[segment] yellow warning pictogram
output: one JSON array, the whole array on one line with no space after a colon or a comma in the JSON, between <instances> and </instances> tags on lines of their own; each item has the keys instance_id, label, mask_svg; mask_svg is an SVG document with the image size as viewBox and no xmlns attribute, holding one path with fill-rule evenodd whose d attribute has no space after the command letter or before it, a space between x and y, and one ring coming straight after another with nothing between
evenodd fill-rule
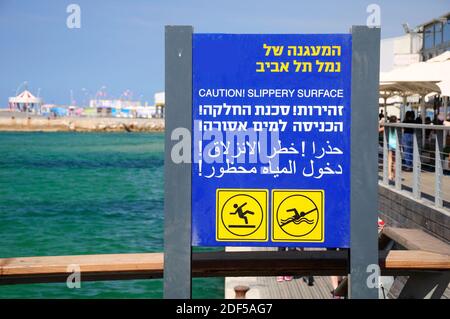
<instances>
[{"instance_id":1,"label":"yellow warning pictogram","mask_svg":"<svg viewBox=\"0 0 450 319\"><path fill-rule=\"evenodd\" d=\"M261 242L268 241L268 227L267 223L268 209L268 190L258 189L217 189L216 194L216 241L244 241Z\"/></svg>"},{"instance_id":2,"label":"yellow warning pictogram","mask_svg":"<svg viewBox=\"0 0 450 319\"><path fill-rule=\"evenodd\" d=\"M324 208L324 190L272 190L272 241L283 242L324 242Z\"/></svg>"}]
</instances>

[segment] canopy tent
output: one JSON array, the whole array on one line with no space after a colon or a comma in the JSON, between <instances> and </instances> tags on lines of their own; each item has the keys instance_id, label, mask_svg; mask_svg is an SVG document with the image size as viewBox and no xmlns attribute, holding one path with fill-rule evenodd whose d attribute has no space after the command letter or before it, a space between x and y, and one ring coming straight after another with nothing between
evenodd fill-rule
<instances>
[{"instance_id":1,"label":"canopy tent","mask_svg":"<svg viewBox=\"0 0 450 319\"><path fill-rule=\"evenodd\" d=\"M54 115L53 116L57 117L61 117L69 115L68 114L68 110L66 108L62 107L55 106L50 109L50 113Z\"/></svg>"},{"instance_id":2,"label":"canopy tent","mask_svg":"<svg viewBox=\"0 0 450 319\"><path fill-rule=\"evenodd\" d=\"M426 62L414 63L405 67L395 69L389 72L380 72L380 97L384 99L385 113L386 109L387 99L396 96L403 98L403 103L401 113L403 115L407 97L417 95L421 96L421 112L424 121L425 111L425 96L434 95L438 94L444 97L444 113L447 114L447 102L450 95L450 52L448 51Z\"/></svg>"},{"instance_id":3,"label":"canopy tent","mask_svg":"<svg viewBox=\"0 0 450 319\"><path fill-rule=\"evenodd\" d=\"M450 59L450 51L447 51L433 58L426 61L426 63L430 63L441 62L449 61Z\"/></svg>"},{"instance_id":4,"label":"canopy tent","mask_svg":"<svg viewBox=\"0 0 450 319\"><path fill-rule=\"evenodd\" d=\"M405 107L408 98L420 96L421 99L417 98L416 101L420 101L422 109L423 121L425 112L424 109L425 106L424 101L424 97L431 93L440 92L440 88L435 81L431 82L413 81L399 81L397 82L381 82L379 87L380 97L380 104L382 104L384 108L384 113L387 114L387 105L393 102L400 102L393 97L397 97L401 98L400 120L403 120L405 112Z\"/></svg>"},{"instance_id":5,"label":"canopy tent","mask_svg":"<svg viewBox=\"0 0 450 319\"><path fill-rule=\"evenodd\" d=\"M450 96L450 86L447 81L450 81L450 51L446 51L446 52L426 62L422 62L414 63L402 68L398 68L388 72L380 72L380 85L398 82L404 84L408 82L414 82L413 87L406 87L408 89L421 90L419 91L412 91L418 94L423 95L425 91L430 91L424 95L431 93L430 88L442 96ZM428 83L437 84L438 88L433 86Z\"/></svg>"},{"instance_id":6,"label":"canopy tent","mask_svg":"<svg viewBox=\"0 0 450 319\"><path fill-rule=\"evenodd\" d=\"M9 101L9 104L10 110L18 110L24 112L26 112L31 111L36 113L40 113L42 103L42 99L34 96L32 93L27 90L24 90L23 92L18 95L14 97L10 97L8 101Z\"/></svg>"},{"instance_id":7,"label":"canopy tent","mask_svg":"<svg viewBox=\"0 0 450 319\"><path fill-rule=\"evenodd\" d=\"M379 88L381 97L386 98L393 96L408 96L416 94L422 95L426 95L433 92L440 92L441 90L438 85L437 81L396 81L394 82L381 82Z\"/></svg>"},{"instance_id":8,"label":"canopy tent","mask_svg":"<svg viewBox=\"0 0 450 319\"><path fill-rule=\"evenodd\" d=\"M439 87L441 91L441 96L445 96L449 97L450 95L450 78L448 79L444 80L436 84L439 86ZM449 76L450 77L450 73Z\"/></svg>"}]
</instances>

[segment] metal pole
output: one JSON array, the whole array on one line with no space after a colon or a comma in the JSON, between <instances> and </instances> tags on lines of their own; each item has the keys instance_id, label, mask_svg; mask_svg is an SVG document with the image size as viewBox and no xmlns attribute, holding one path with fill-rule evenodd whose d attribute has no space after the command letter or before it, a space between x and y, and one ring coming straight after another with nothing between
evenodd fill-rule
<instances>
[{"instance_id":1,"label":"metal pole","mask_svg":"<svg viewBox=\"0 0 450 319\"><path fill-rule=\"evenodd\" d=\"M189 26L165 26L165 81L166 103L167 108L165 122L165 162L164 167L165 185L164 210L165 216L164 239L164 298L183 299L191 297L191 257L192 253L191 242L191 155L188 162L175 163L171 155L173 146L180 143L180 136L173 134L176 129L188 130L187 148L182 151L191 153L192 113L192 38L193 28Z\"/></svg>"},{"instance_id":2,"label":"metal pole","mask_svg":"<svg viewBox=\"0 0 450 319\"><path fill-rule=\"evenodd\" d=\"M401 139L402 141L401 134L401 128L395 128L396 143L395 164L395 189L400 190L401 190L402 161L401 150Z\"/></svg>"},{"instance_id":3,"label":"metal pole","mask_svg":"<svg viewBox=\"0 0 450 319\"><path fill-rule=\"evenodd\" d=\"M406 107L407 99L407 98L404 94L402 97L402 103L400 113L400 121L403 122L405 118Z\"/></svg>"},{"instance_id":4,"label":"metal pole","mask_svg":"<svg viewBox=\"0 0 450 319\"><path fill-rule=\"evenodd\" d=\"M443 161L442 157L443 149L443 144L444 130L436 130L435 153L435 203L436 207L441 208L443 207L442 188L443 166Z\"/></svg>"},{"instance_id":5,"label":"metal pole","mask_svg":"<svg viewBox=\"0 0 450 319\"><path fill-rule=\"evenodd\" d=\"M419 139L419 135L418 133L420 129L414 129L413 144L413 197L416 199L420 199L421 195L420 182L421 166L421 162L419 144L420 143Z\"/></svg>"},{"instance_id":6,"label":"metal pole","mask_svg":"<svg viewBox=\"0 0 450 319\"><path fill-rule=\"evenodd\" d=\"M448 104L448 100L449 100L447 96L444 96L443 99L443 105L444 119L446 122L447 118ZM444 148L446 143L446 138L448 134L448 131L444 131L443 144Z\"/></svg>"},{"instance_id":7,"label":"metal pole","mask_svg":"<svg viewBox=\"0 0 450 319\"><path fill-rule=\"evenodd\" d=\"M380 28L369 28L365 26L353 26L351 30L352 34L352 58L351 133L351 231L350 264L349 297L356 299L378 299L378 275L367 271L369 265L378 265L378 237L377 228L378 202L378 178L377 174L378 144L377 116L379 93ZM376 285L368 285L368 276L374 281Z\"/></svg>"},{"instance_id":8,"label":"metal pole","mask_svg":"<svg viewBox=\"0 0 450 319\"><path fill-rule=\"evenodd\" d=\"M447 118L448 104L448 98L449 97L445 96L443 98L443 104L444 120L448 119Z\"/></svg>"},{"instance_id":9,"label":"metal pole","mask_svg":"<svg viewBox=\"0 0 450 319\"><path fill-rule=\"evenodd\" d=\"M420 97L420 102L422 124L425 124L426 114L425 97L426 96L422 95ZM422 129L422 135L421 148L422 150L425 146L425 129Z\"/></svg>"},{"instance_id":10,"label":"metal pole","mask_svg":"<svg viewBox=\"0 0 450 319\"><path fill-rule=\"evenodd\" d=\"M390 128L385 126L384 128L383 135L383 182L385 185L389 185L389 169L388 160L389 152L388 148L389 136L389 132Z\"/></svg>"}]
</instances>

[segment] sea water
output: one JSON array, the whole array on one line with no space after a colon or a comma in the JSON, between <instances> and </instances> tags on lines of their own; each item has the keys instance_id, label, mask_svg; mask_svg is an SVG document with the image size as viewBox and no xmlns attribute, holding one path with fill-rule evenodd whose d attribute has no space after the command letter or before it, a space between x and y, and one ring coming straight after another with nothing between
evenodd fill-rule
<instances>
[{"instance_id":1,"label":"sea water","mask_svg":"<svg viewBox=\"0 0 450 319\"><path fill-rule=\"evenodd\" d=\"M0 133L0 258L12 257L154 252L163 252L164 150L164 134L157 133ZM163 285L160 279L90 282L81 282L81 288L69 289L65 283L12 285L0 287L0 298L163 298ZM193 279L193 298L224 298L224 283L223 278Z\"/></svg>"}]
</instances>

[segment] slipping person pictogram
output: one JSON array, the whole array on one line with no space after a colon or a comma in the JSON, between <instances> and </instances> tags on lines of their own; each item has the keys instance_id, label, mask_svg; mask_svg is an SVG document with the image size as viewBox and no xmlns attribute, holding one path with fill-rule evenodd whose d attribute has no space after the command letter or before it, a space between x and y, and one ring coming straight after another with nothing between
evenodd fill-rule
<instances>
[{"instance_id":1,"label":"slipping person pictogram","mask_svg":"<svg viewBox=\"0 0 450 319\"><path fill-rule=\"evenodd\" d=\"M268 237L267 209L268 203L268 191L253 189L248 190L244 189L217 189L216 210L216 240L221 241L243 241L267 241Z\"/></svg>"},{"instance_id":2,"label":"slipping person pictogram","mask_svg":"<svg viewBox=\"0 0 450 319\"><path fill-rule=\"evenodd\" d=\"M235 211L230 213L230 215L234 215L237 214L239 218L244 219L246 226L248 223L248 221L247 214L254 215L254 212L253 212L249 210L244 211L243 208L246 204L247 206L247 202L240 206L236 203L232 206L236 209Z\"/></svg>"}]
</instances>

